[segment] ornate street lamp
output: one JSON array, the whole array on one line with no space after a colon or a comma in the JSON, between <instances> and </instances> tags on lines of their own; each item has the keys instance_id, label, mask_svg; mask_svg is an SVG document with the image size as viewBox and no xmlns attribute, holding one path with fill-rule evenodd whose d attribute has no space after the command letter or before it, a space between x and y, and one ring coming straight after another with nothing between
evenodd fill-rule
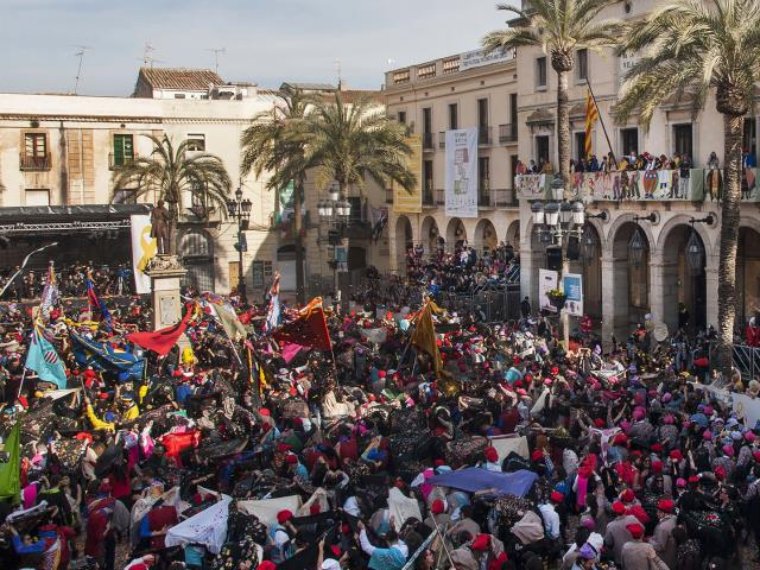
<instances>
[{"instance_id":1,"label":"ornate street lamp","mask_svg":"<svg viewBox=\"0 0 760 570\"><path fill-rule=\"evenodd\" d=\"M699 275L703 270L705 262L705 253L703 244L694 227L695 223L704 223L711 227L715 222L715 218L712 213L700 219L690 218L691 230L689 240L687 241L685 255L693 275Z\"/></svg>"},{"instance_id":2,"label":"ornate street lamp","mask_svg":"<svg viewBox=\"0 0 760 570\"><path fill-rule=\"evenodd\" d=\"M633 266L637 268L640 267L645 253L648 249L647 243L639 227L637 226L628 244L629 254L629 258Z\"/></svg>"},{"instance_id":3,"label":"ornate street lamp","mask_svg":"<svg viewBox=\"0 0 760 570\"><path fill-rule=\"evenodd\" d=\"M595 235L588 225L584 229L581 239L581 254L585 262L589 262L596 258L597 248L597 240Z\"/></svg>"},{"instance_id":4,"label":"ornate street lamp","mask_svg":"<svg viewBox=\"0 0 760 570\"><path fill-rule=\"evenodd\" d=\"M329 261L329 265L334 269L334 281L335 293L338 303L340 303L340 291L338 277L338 269L337 246L346 241L346 230L349 226L351 215L351 203L346 199L341 199L338 189L334 187L328 191L328 198L318 202L317 206L317 210L320 221L331 226L335 226L335 234L331 230L330 234L335 236L330 238L331 245L335 246L335 251L334 258Z\"/></svg>"},{"instance_id":5,"label":"ornate street lamp","mask_svg":"<svg viewBox=\"0 0 760 570\"><path fill-rule=\"evenodd\" d=\"M234 247L238 252L239 273L238 278L238 291L243 304L247 304L247 299L245 277L245 273L243 263L243 253L247 251L247 241L244 231L248 228L252 206L252 202L248 199L243 199L242 187L240 185L235 192L234 199L230 199L226 201L227 212L230 217L237 222L238 231L237 242Z\"/></svg>"}]
</instances>

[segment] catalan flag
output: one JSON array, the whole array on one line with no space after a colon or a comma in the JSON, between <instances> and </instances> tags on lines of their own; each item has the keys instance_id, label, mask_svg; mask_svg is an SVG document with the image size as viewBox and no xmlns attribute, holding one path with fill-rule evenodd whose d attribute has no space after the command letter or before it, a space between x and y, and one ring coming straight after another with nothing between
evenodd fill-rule
<instances>
[{"instance_id":1,"label":"catalan flag","mask_svg":"<svg viewBox=\"0 0 760 570\"><path fill-rule=\"evenodd\" d=\"M585 110L585 125L584 148L584 155L588 160L592 153L592 131L594 123L599 119L599 113L593 96L590 90L587 90Z\"/></svg>"},{"instance_id":2,"label":"catalan flag","mask_svg":"<svg viewBox=\"0 0 760 570\"><path fill-rule=\"evenodd\" d=\"M439 314L440 310L432 300L429 300L420 312L415 316L414 321L415 328L411 336L411 342L414 346L430 355L433 362L433 366L436 376L440 374L443 368L443 364L436 340L435 329L432 316L434 312Z\"/></svg>"}]
</instances>

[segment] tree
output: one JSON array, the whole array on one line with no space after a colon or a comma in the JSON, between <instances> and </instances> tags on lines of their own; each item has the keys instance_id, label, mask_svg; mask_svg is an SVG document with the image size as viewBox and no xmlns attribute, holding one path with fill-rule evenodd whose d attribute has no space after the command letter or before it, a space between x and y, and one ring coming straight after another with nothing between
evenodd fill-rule
<instances>
[{"instance_id":1,"label":"tree","mask_svg":"<svg viewBox=\"0 0 760 570\"><path fill-rule=\"evenodd\" d=\"M207 205L218 206L223 214L226 210L226 199L231 187L231 181L220 158L212 154L201 152L188 155L188 140L184 141L175 148L171 138L165 135L162 139L152 135L144 135L153 142L154 148L148 158L139 157L119 168L115 175L114 186L115 191L132 187L136 188L135 197L140 197L152 192L157 193L157 199L167 203L170 216L170 254L177 255L177 226L180 212L183 206L183 196L187 193L204 206L199 212L202 218L208 219L209 210Z\"/></svg>"},{"instance_id":2,"label":"tree","mask_svg":"<svg viewBox=\"0 0 760 570\"><path fill-rule=\"evenodd\" d=\"M242 175L248 175L252 170L258 179L265 172L272 173L265 186L269 190L281 191L290 183L294 184L293 206L294 212L294 242L296 254L296 281L297 301L301 304L305 303L305 286L302 226L302 205L307 165L305 160L307 137L304 129L306 112L313 99L301 90L285 85L279 94L280 100L271 111L263 111L254 117L251 125L243 133L241 137L242 157L241 168Z\"/></svg>"},{"instance_id":3,"label":"tree","mask_svg":"<svg viewBox=\"0 0 760 570\"><path fill-rule=\"evenodd\" d=\"M531 0L528 9L524 10L505 4L498 4L497 9L513 13L519 18L520 23L514 27L489 33L483 38L482 45L487 52L499 49L516 49L529 46L537 46L550 55L551 64L558 77L557 94L557 110L558 170L567 185L570 180L570 163L571 149L568 92L568 74L574 69L576 49L596 49L617 45L622 24L615 21L595 21L603 9L618 2L618 0Z\"/></svg>"},{"instance_id":4,"label":"tree","mask_svg":"<svg viewBox=\"0 0 760 570\"><path fill-rule=\"evenodd\" d=\"M616 108L617 120L624 121L638 110L640 122L646 127L650 124L655 110L665 99L674 94L680 99L690 99L695 110L703 107L709 94L715 93L717 111L724 116L724 185L722 202L718 280L718 345L716 355L718 366L725 374L731 373L733 338L736 308L736 260L740 215L739 209L742 168L742 141L745 116L752 107L755 82L760 76L760 3L754 0L674 0L649 14L647 18L633 24L620 52L644 54L627 74L621 98Z\"/></svg>"}]
</instances>

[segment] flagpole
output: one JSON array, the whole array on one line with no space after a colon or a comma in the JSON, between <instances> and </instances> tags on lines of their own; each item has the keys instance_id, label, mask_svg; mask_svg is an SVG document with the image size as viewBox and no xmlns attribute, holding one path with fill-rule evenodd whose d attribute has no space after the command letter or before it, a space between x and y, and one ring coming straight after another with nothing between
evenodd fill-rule
<instances>
[{"instance_id":1,"label":"flagpole","mask_svg":"<svg viewBox=\"0 0 760 570\"><path fill-rule=\"evenodd\" d=\"M599 119L611 154L616 163L615 155L608 132L600 110L589 79L587 77L586 81L588 89L598 113Z\"/></svg>"},{"instance_id":2,"label":"flagpole","mask_svg":"<svg viewBox=\"0 0 760 570\"><path fill-rule=\"evenodd\" d=\"M0 299L12 282L13 283L18 276L24 269L30 258L37 253L54 246L58 246L58 242L53 242L30 252L24 259L20 267L11 277L6 283L0 291Z\"/></svg>"}]
</instances>

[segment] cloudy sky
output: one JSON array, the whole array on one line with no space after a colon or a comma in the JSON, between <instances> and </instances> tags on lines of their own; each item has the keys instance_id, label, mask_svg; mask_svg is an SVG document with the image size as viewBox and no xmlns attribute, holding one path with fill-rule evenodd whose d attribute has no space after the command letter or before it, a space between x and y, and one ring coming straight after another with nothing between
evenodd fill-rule
<instances>
[{"instance_id":1,"label":"cloudy sky","mask_svg":"<svg viewBox=\"0 0 760 570\"><path fill-rule=\"evenodd\" d=\"M219 72L225 80L255 82L264 87L276 87L285 80L335 82L339 59L344 81L355 88L379 88L388 69L477 48L485 32L503 27L507 13L495 10L496 0L130 0L0 0L0 92L72 92L78 65L77 46L87 46L78 93L105 95L130 95L147 43L156 48L151 54L157 66L214 68L214 48L226 48L226 53L219 55Z\"/></svg>"}]
</instances>

